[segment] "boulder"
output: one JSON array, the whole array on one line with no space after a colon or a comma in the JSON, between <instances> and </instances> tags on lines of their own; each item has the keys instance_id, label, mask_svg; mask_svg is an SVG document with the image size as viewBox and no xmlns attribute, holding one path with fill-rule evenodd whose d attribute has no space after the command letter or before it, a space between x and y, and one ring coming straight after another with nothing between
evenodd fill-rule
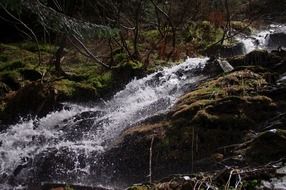
<instances>
[{"instance_id":1,"label":"boulder","mask_svg":"<svg viewBox=\"0 0 286 190\"><path fill-rule=\"evenodd\" d=\"M278 49L280 47L286 47L286 33L282 32L277 33L269 34L267 38L267 48L272 49Z\"/></svg>"},{"instance_id":2,"label":"boulder","mask_svg":"<svg viewBox=\"0 0 286 190\"><path fill-rule=\"evenodd\" d=\"M286 154L286 148L285 150L286 142L286 132L285 130L277 129L272 129L258 134L250 143L249 142L245 151L245 156L247 161L250 162L258 164L266 164L272 161L277 161L282 158L285 158Z\"/></svg>"},{"instance_id":3,"label":"boulder","mask_svg":"<svg viewBox=\"0 0 286 190\"><path fill-rule=\"evenodd\" d=\"M264 88L267 83L261 75L248 70L242 70L229 73L224 76L203 83L196 89L182 96L172 108L166 117L162 117L152 120L148 120L125 130L114 146L103 155L102 160L105 164L102 168L105 171L115 171L116 175L112 180L119 181L126 181L136 183L145 180L149 172L149 155L152 139L155 139L152 146L153 156L152 163L153 173L153 177L157 179L172 173L187 173L190 171L203 171L221 168L220 161L231 154L230 150L225 150L219 148L233 144L242 143L245 136L249 130L257 130L264 121L275 114L276 106L272 99L268 97L256 95L257 90Z\"/></svg>"},{"instance_id":4,"label":"boulder","mask_svg":"<svg viewBox=\"0 0 286 190\"><path fill-rule=\"evenodd\" d=\"M46 85L39 83L35 82L29 84L22 88L16 93L7 100L7 103L5 109L1 114L1 118L3 122L10 122L14 121L15 122L19 116L28 115L28 114L35 115L39 116L39 117L43 116L57 107L56 101L57 95L53 88L50 87Z\"/></svg>"},{"instance_id":5,"label":"boulder","mask_svg":"<svg viewBox=\"0 0 286 190\"><path fill-rule=\"evenodd\" d=\"M232 57L240 55L243 55L245 52L245 47L243 43L234 43L236 44L226 45L214 45L207 48L206 51L205 50L207 56L217 56L225 58Z\"/></svg>"},{"instance_id":6,"label":"boulder","mask_svg":"<svg viewBox=\"0 0 286 190\"><path fill-rule=\"evenodd\" d=\"M223 72L231 72L234 68L230 65L228 61L221 59L217 59L213 57L211 57L207 62L205 66L202 71L205 74L212 76L214 76Z\"/></svg>"},{"instance_id":7,"label":"boulder","mask_svg":"<svg viewBox=\"0 0 286 190\"><path fill-rule=\"evenodd\" d=\"M101 186L96 186L98 187L94 186L80 185L65 184L61 184L51 183L50 184L46 183L47 184L43 184L41 189L44 190L111 190L110 188Z\"/></svg>"},{"instance_id":8,"label":"boulder","mask_svg":"<svg viewBox=\"0 0 286 190\"><path fill-rule=\"evenodd\" d=\"M104 123L108 122L108 118L104 118L100 120L99 118L104 116L105 114L104 112L100 111L86 111L88 112L83 112L77 115L70 119L66 120L63 121L60 126L56 126L66 132L61 138L65 140L74 141L81 141L83 138L87 133L91 133L95 135L98 133L102 132L102 130Z\"/></svg>"},{"instance_id":9,"label":"boulder","mask_svg":"<svg viewBox=\"0 0 286 190\"><path fill-rule=\"evenodd\" d=\"M204 73L202 74L213 76L223 73L223 71L219 64L218 60L214 57L213 56L208 60L207 61L205 67L204 67L202 72Z\"/></svg>"},{"instance_id":10,"label":"boulder","mask_svg":"<svg viewBox=\"0 0 286 190\"><path fill-rule=\"evenodd\" d=\"M267 51L263 50L255 50L251 52L244 56L240 56L231 58L228 59L229 62L234 68L244 66L259 66L267 68L273 68L283 60L283 57L281 57L276 54L272 53L268 53Z\"/></svg>"},{"instance_id":11,"label":"boulder","mask_svg":"<svg viewBox=\"0 0 286 190\"><path fill-rule=\"evenodd\" d=\"M121 88L129 82L136 77L139 78L141 78L145 76L145 72L144 67L142 63L137 61L133 61L129 60L122 63L117 66L114 67L112 71L112 74L117 85L116 88L120 89Z\"/></svg>"}]
</instances>

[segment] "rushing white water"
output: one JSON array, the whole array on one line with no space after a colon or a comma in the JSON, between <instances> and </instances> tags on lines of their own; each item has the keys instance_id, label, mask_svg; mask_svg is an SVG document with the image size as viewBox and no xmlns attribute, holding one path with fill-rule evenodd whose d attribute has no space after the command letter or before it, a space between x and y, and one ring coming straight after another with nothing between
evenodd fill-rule
<instances>
[{"instance_id":1,"label":"rushing white water","mask_svg":"<svg viewBox=\"0 0 286 190\"><path fill-rule=\"evenodd\" d=\"M267 40L267 34L269 34L269 31L260 31L260 32L252 34L250 37L241 37L243 36L237 37L239 41L240 41L244 44L246 52L247 53L248 53L256 49L265 49Z\"/></svg>"},{"instance_id":2,"label":"rushing white water","mask_svg":"<svg viewBox=\"0 0 286 190\"><path fill-rule=\"evenodd\" d=\"M40 176L30 176L40 167L52 168L52 173L45 174L50 178L47 180L64 180L79 183L88 183L87 179L90 173L90 164L96 162L96 158L94 153L98 154L102 153L123 130L135 123L161 112L165 112L188 87L195 84L206 77L195 72L203 67L207 59L205 58L189 58L183 63L179 65L159 71L139 80L134 80L127 85L124 90L120 91L109 101L101 105L91 107L87 107L76 105L68 105L65 109L51 113L45 117L27 121L24 121L10 127L0 134L0 189L14 189L13 186L28 183L35 178ZM54 168L46 163L53 163L58 162ZM60 162L62 153L66 160ZM45 180L43 176L40 180Z\"/></svg>"},{"instance_id":3,"label":"rushing white water","mask_svg":"<svg viewBox=\"0 0 286 190\"><path fill-rule=\"evenodd\" d=\"M269 44L269 36L270 34L279 33L284 33L286 30L286 26L284 25L277 25L271 24L273 25L269 25L266 29L255 31L252 35L248 36L238 35L236 38L236 39L244 44L246 52L244 53L248 53L250 52L257 49L264 49L271 50L273 49L268 46Z\"/></svg>"}]
</instances>

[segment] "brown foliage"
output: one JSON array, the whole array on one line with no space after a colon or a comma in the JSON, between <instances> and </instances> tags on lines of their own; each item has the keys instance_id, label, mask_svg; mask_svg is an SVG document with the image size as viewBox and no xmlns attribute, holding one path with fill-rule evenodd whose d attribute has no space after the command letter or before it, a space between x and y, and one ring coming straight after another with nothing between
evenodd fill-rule
<instances>
[{"instance_id":1,"label":"brown foliage","mask_svg":"<svg viewBox=\"0 0 286 190\"><path fill-rule=\"evenodd\" d=\"M223 12L219 11L214 11L210 12L210 13L208 17L208 21L209 19L210 23L215 25L215 27L218 27L223 26L224 20L225 20Z\"/></svg>"}]
</instances>

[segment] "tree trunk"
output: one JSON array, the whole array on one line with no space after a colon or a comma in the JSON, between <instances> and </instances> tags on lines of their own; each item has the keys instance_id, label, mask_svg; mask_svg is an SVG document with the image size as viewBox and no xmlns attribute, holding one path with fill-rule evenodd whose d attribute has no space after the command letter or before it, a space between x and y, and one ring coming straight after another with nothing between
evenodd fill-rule
<instances>
[{"instance_id":1,"label":"tree trunk","mask_svg":"<svg viewBox=\"0 0 286 190\"><path fill-rule=\"evenodd\" d=\"M63 70L61 66L61 64L65 51L64 53L64 49L66 45L66 38L67 40L66 36L62 36L61 39L61 43L60 41L59 47L54 56L54 60L53 63L55 67L55 70L58 75L66 75L66 74Z\"/></svg>"}]
</instances>

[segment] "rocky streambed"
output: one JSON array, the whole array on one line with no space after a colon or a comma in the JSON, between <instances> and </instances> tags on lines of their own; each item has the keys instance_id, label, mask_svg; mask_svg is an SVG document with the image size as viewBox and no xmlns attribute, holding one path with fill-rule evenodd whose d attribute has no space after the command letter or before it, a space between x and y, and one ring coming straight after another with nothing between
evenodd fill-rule
<instances>
[{"instance_id":1,"label":"rocky streambed","mask_svg":"<svg viewBox=\"0 0 286 190\"><path fill-rule=\"evenodd\" d=\"M179 65L156 72L141 79L135 79L108 101L89 105L64 104L56 110L43 117L23 120L13 125L2 125L0 144L0 187L7 190L15 189L123 189L135 183L144 183L132 186L128 189L221 189L285 189L286 123L286 82L285 78L286 68L286 54L281 41L272 43L268 51L262 49L268 47L271 35L254 34L260 41L259 45L251 47L244 42L244 50L234 56L224 59L233 69L228 72L222 72L216 59L200 58L192 58ZM31 105L35 108L44 107L54 109L48 106L54 104L54 90L48 88L45 92L50 98L41 105ZM46 100L45 95L32 86L30 93ZM15 101L21 103L21 97L31 97L26 93L19 93ZM31 83L40 89L43 87L39 84Z\"/></svg>"},{"instance_id":2,"label":"rocky streambed","mask_svg":"<svg viewBox=\"0 0 286 190\"><path fill-rule=\"evenodd\" d=\"M111 153L120 158L117 165L120 172L131 175L145 176L149 174L150 159L148 150L152 145L152 169L153 183L133 186L129 189L218 189L222 188L231 189L285 189L286 185L284 167L285 168L286 145L285 100L286 86L283 77L286 69L285 54L284 50L268 52L259 49L244 56L228 59L234 67L234 71L220 74L200 84L197 88L182 96L172 108L166 116L156 117L152 120L141 123L137 126L124 132L122 136L122 140L119 144L120 150ZM121 167L123 163L137 163L130 168ZM183 175L175 175L165 178L169 174L175 174L179 172ZM150 143L154 140L154 144Z\"/></svg>"}]
</instances>

